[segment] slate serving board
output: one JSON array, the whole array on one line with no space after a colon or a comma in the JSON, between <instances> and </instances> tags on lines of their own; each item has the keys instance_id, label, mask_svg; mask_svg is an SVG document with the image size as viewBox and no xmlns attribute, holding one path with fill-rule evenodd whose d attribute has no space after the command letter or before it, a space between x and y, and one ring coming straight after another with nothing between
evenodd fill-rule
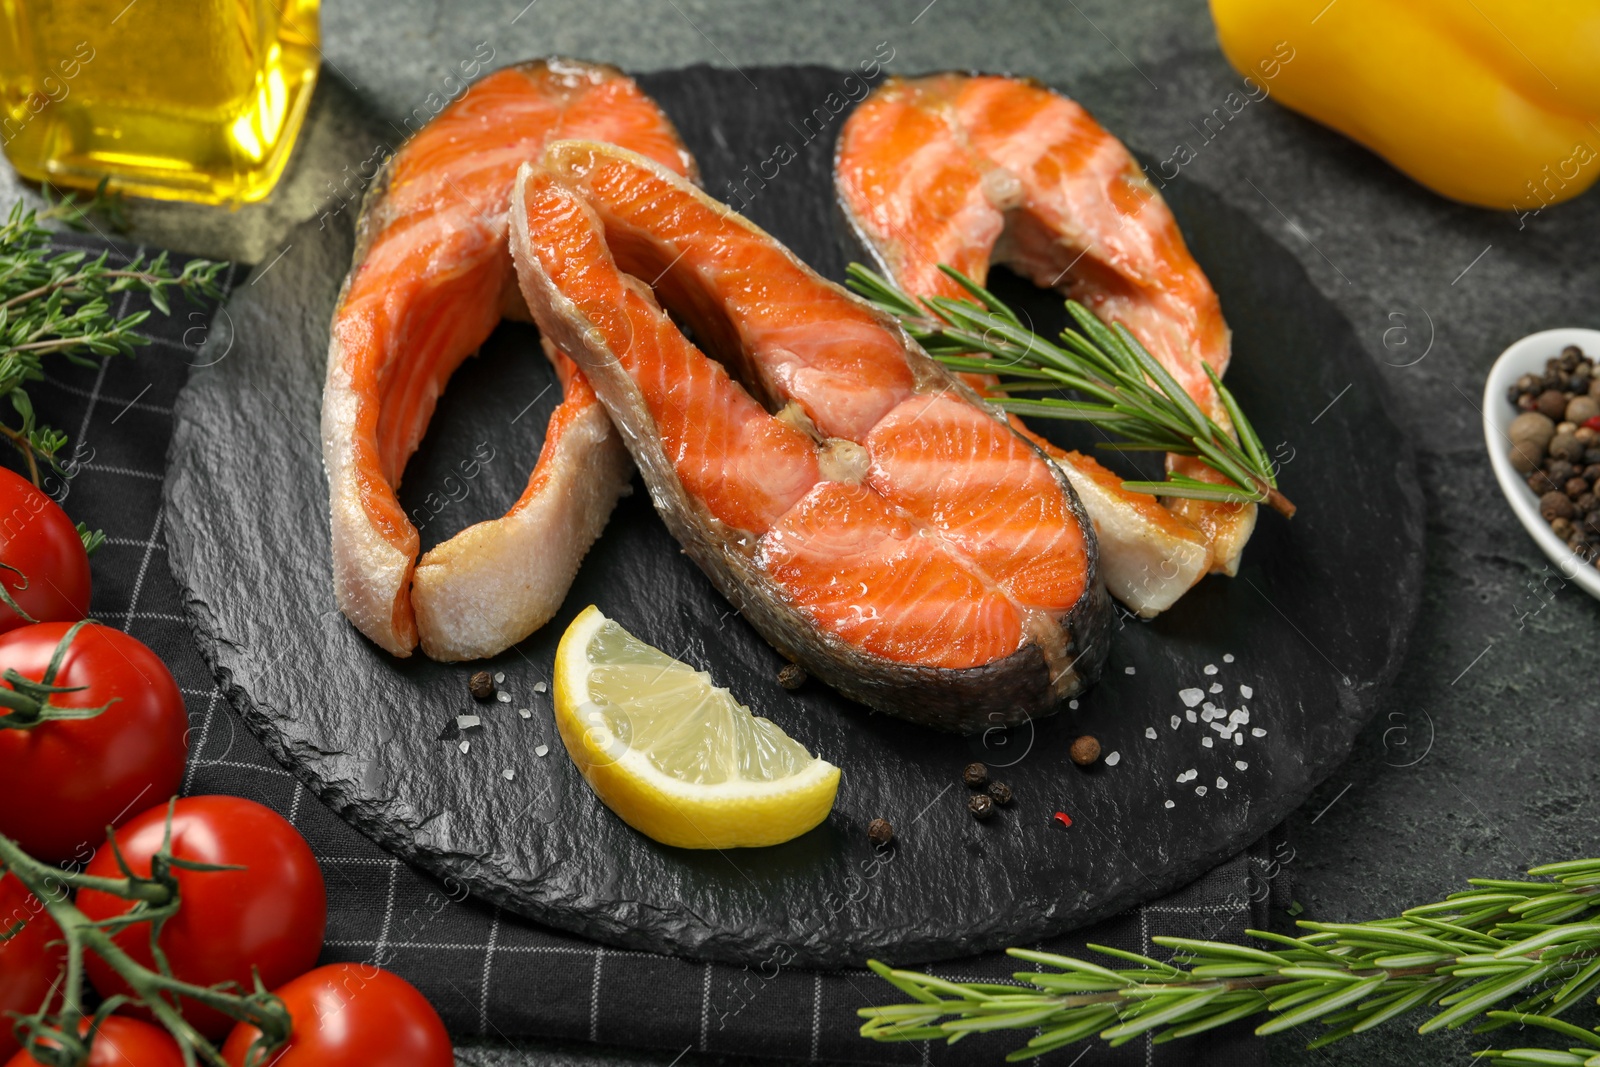
<instances>
[{"instance_id":1,"label":"slate serving board","mask_svg":"<svg viewBox=\"0 0 1600 1067\"><path fill-rule=\"evenodd\" d=\"M273 753L355 826L398 855L525 916L617 946L739 962L834 966L882 953L903 964L1035 941L1177 888L1273 826L1343 759L1401 658L1420 597L1422 514L1410 447L1384 409L1382 383L1350 327L1281 245L1203 188L1178 180L1163 189L1235 330L1230 384L1282 465L1282 487L1301 507L1292 523L1264 513L1237 579L1209 578L1157 621L1122 620L1104 680L1073 711L1009 731L962 739L869 713L814 683L793 694L775 684L781 660L724 602L663 529L640 485L618 508L554 622L492 662L514 703L476 706L465 692L470 667L389 658L345 623L332 602L318 422L328 323L352 245L350 213L305 223L224 307L178 407L165 492L170 558L197 636L228 697ZM543 693L561 630L589 602L654 644L704 667L757 711L845 770L836 808L823 827L775 849L701 853L658 846L625 826L596 800L564 754ZM679 126L716 195L738 182L750 216L831 278L861 254L831 201L831 141L860 79L820 67L720 71L701 67L640 78ZM559 394L531 327L505 324L453 380L400 492L428 547L468 524L500 514L520 492ZM970 818L958 772L969 759L984 759L1016 792L1015 804L984 825ZM1217 685L1216 704L1251 712L1242 747L1186 717L1179 690ZM1081 771L1066 756L1072 738L1093 732L1116 762ZM1062 319L1057 302L1002 279L997 283L1043 325ZM897 845L875 852L864 830L879 815L896 824ZM485 717L462 754L453 716L471 710ZM784 143L795 155L776 172L761 165Z\"/></svg>"}]
</instances>

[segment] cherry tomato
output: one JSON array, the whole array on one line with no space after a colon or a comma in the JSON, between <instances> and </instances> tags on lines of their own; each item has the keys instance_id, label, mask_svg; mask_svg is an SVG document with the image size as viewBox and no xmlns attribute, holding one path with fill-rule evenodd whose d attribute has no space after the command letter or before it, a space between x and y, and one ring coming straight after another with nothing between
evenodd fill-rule
<instances>
[{"instance_id":1,"label":"cherry tomato","mask_svg":"<svg viewBox=\"0 0 1600 1067\"><path fill-rule=\"evenodd\" d=\"M176 1041L162 1028L133 1019L111 1016L103 1021L90 1047L90 1054L84 1067L183 1067L183 1056ZM18 1052L5 1067L41 1067L38 1061L25 1052ZM80 1034L88 1029L87 1019L80 1026Z\"/></svg>"},{"instance_id":2,"label":"cherry tomato","mask_svg":"<svg viewBox=\"0 0 1600 1067\"><path fill-rule=\"evenodd\" d=\"M171 826L173 857L202 863L243 866L244 870L203 872L174 869L182 904L162 930L159 942L177 979L204 986L232 980L245 990L253 988L252 967L257 968L266 988L275 988L316 965L326 922L326 893L320 867L305 840L285 819L254 801L220 795L177 800ZM136 816L116 834L122 852L135 874L147 876L166 829L166 804ZM78 893L77 906L88 918L101 920L124 913L132 905L122 898L86 889ZM119 946L142 965L154 968L147 927L135 924L115 937ZM102 996L132 992L101 958L91 955L85 960L89 978ZM206 1036L221 1037L234 1023L219 1012L186 1003L185 1016ZM86 867L88 875L119 876L110 847L103 847Z\"/></svg>"},{"instance_id":3,"label":"cherry tomato","mask_svg":"<svg viewBox=\"0 0 1600 1067\"><path fill-rule=\"evenodd\" d=\"M27 1014L38 1010L65 964L65 947L59 943L60 931L37 897L33 896L13 874L0 875L0 934L11 931L21 922L22 929L7 941L0 941L0 1057L11 1056L19 1047L12 1033L13 1020L6 1013L13 1012Z\"/></svg>"},{"instance_id":4,"label":"cherry tomato","mask_svg":"<svg viewBox=\"0 0 1600 1067\"><path fill-rule=\"evenodd\" d=\"M78 531L61 507L26 479L5 468L0 468L0 586L29 618L18 614L0 595L0 634L30 622L75 621L85 617L89 606L91 583L89 560Z\"/></svg>"},{"instance_id":5,"label":"cherry tomato","mask_svg":"<svg viewBox=\"0 0 1600 1067\"><path fill-rule=\"evenodd\" d=\"M86 861L104 839L106 826L166 800L178 791L183 776L188 720L181 692L167 668L147 646L116 629L92 623L82 626L66 649L53 685L81 690L47 696L49 703L62 707L109 707L95 718L51 720L24 729L0 729L0 832L16 840L27 853L44 862ZM13 668L29 679L41 681L57 647L74 624L59 622L27 626L0 635L0 668ZM0 707L0 715L16 714Z\"/></svg>"},{"instance_id":6,"label":"cherry tomato","mask_svg":"<svg viewBox=\"0 0 1600 1067\"><path fill-rule=\"evenodd\" d=\"M344 963L322 966L274 990L287 1006L293 1024L289 1043L272 1054L270 1067L452 1067L454 1060L451 1040L439 1016L419 991L398 976L369 965ZM259 1031L247 1023L238 1023L222 1048L223 1058L234 1067L241 1067Z\"/></svg>"}]
</instances>

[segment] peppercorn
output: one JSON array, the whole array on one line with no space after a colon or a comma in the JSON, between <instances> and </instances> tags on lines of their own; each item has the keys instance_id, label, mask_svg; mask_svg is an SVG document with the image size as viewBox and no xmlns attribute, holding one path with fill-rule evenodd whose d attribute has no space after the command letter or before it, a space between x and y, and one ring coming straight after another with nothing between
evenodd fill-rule
<instances>
[{"instance_id":1,"label":"peppercorn","mask_svg":"<svg viewBox=\"0 0 1600 1067\"><path fill-rule=\"evenodd\" d=\"M1547 492L1540 498L1540 512L1547 521L1553 521L1557 519L1570 520L1575 511L1572 500L1562 492Z\"/></svg>"},{"instance_id":2,"label":"peppercorn","mask_svg":"<svg viewBox=\"0 0 1600 1067\"><path fill-rule=\"evenodd\" d=\"M1576 462L1582 459L1586 450L1582 444L1570 433L1558 432L1548 445L1548 453L1554 457Z\"/></svg>"},{"instance_id":3,"label":"peppercorn","mask_svg":"<svg viewBox=\"0 0 1600 1067\"><path fill-rule=\"evenodd\" d=\"M1584 478L1575 476L1563 483L1562 488L1568 497L1575 501L1589 491L1589 484Z\"/></svg>"},{"instance_id":4,"label":"peppercorn","mask_svg":"<svg viewBox=\"0 0 1600 1067\"><path fill-rule=\"evenodd\" d=\"M987 788L987 794L997 805L1006 806L1012 802L1013 794L1009 785L1001 782L991 782Z\"/></svg>"},{"instance_id":5,"label":"peppercorn","mask_svg":"<svg viewBox=\"0 0 1600 1067\"><path fill-rule=\"evenodd\" d=\"M968 804L969 811L976 819L984 820L990 817L996 808L990 796L985 793L978 793L970 797Z\"/></svg>"},{"instance_id":6,"label":"peppercorn","mask_svg":"<svg viewBox=\"0 0 1600 1067\"><path fill-rule=\"evenodd\" d=\"M1101 745L1095 737L1088 735L1084 735L1076 739L1070 747L1069 754L1073 762L1080 766L1090 766L1098 760L1101 752Z\"/></svg>"},{"instance_id":7,"label":"peppercorn","mask_svg":"<svg viewBox=\"0 0 1600 1067\"><path fill-rule=\"evenodd\" d=\"M1585 356L1579 346L1569 345L1563 348L1561 354L1561 365L1568 370L1574 369Z\"/></svg>"},{"instance_id":8,"label":"peppercorn","mask_svg":"<svg viewBox=\"0 0 1600 1067\"><path fill-rule=\"evenodd\" d=\"M888 844L894 838L894 832L891 824L888 820L881 818L875 818L868 824L867 835L872 845L881 847Z\"/></svg>"},{"instance_id":9,"label":"peppercorn","mask_svg":"<svg viewBox=\"0 0 1600 1067\"><path fill-rule=\"evenodd\" d=\"M1589 511L1584 521L1589 530L1594 533L1600 534L1600 509Z\"/></svg>"},{"instance_id":10,"label":"peppercorn","mask_svg":"<svg viewBox=\"0 0 1600 1067\"><path fill-rule=\"evenodd\" d=\"M480 670L471 675L469 682L469 690L473 698L481 702L486 702L495 698L496 688L492 675L487 671Z\"/></svg>"},{"instance_id":11,"label":"peppercorn","mask_svg":"<svg viewBox=\"0 0 1600 1067\"><path fill-rule=\"evenodd\" d=\"M962 773L962 780L968 786L975 789L981 788L988 782L988 769L982 762L972 762L965 767Z\"/></svg>"},{"instance_id":12,"label":"peppercorn","mask_svg":"<svg viewBox=\"0 0 1600 1067\"><path fill-rule=\"evenodd\" d=\"M1564 415L1568 399L1558 388L1546 388L1536 399L1536 409L1553 420L1560 420Z\"/></svg>"},{"instance_id":13,"label":"peppercorn","mask_svg":"<svg viewBox=\"0 0 1600 1067\"><path fill-rule=\"evenodd\" d=\"M1584 445L1586 450L1594 445L1597 435L1593 423L1600 423L1600 417L1588 419L1576 428L1573 435L1580 443Z\"/></svg>"},{"instance_id":14,"label":"peppercorn","mask_svg":"<svg viewBox=\"0 0 1600 1067\"><path fill-rule=\"evenodd\" d=\"M1557 517L1559 518L1549 519L1551 528L1558 538L1564 541L1569 537L1573 530L1573 525L1569 519Z\"/></svg>"},{"instance_id":15,"label":"peppercorn","mask_svg":"<svg viewBox=\"0 0 1600 1067\"><path fill-rule=\"evenodd\" d=\"M1512 445L1509 451L1509 458L1513 469L1522 474L1527 475L1538 469L1542 461L1542 454L1534 451L1534 446L1530 443L1518 443Z\"/></svg>"},{"instance_id":16,"label":"peppercorn","mask_svg":"<svg viewBox=\"0 0 1600 1067\"><path fill-rule=\"evenodd\" d=\"M1507 428L1507 437L1514 442L1537 442L1541 452L1555 435L1555 422L1540 412L1525 412L1512 419Z\"/></svg>"},{"instance_id":17,"label":"peppercorn","mask_svg":"<svg viewBox=\"0 0 1600 1067\"><path fill-rule=\"evenodd\" d=\"M1591 377L1587 390L1587 395L1595 399L1600 399L1600 377Z\"/></svg>"},{"instance_id":18,"label":"peppercorn","mask_svg":"<svg viewBox=\"0 0 1600 1067\"><path fill-rule=\"evenodd\" d=\"M1573 398L1568 402L1564 411L1565 421L1580 424L1600 414L1600 403L1586 395L1581 395Z\"/></svg>"},{"instance_id":19,"label":"peppercorn","mask_svg":"<svg viewBox=\"0 0 1600 1067\"><path fill-rule=\"evenodd\" d=\"M1536 410L1536 399L1532 394L1524 393L1514 402L1520 411L1532 411Z\"/></svg>"},{"instance_id":20,"label":"peppercorn","mask_svg":"<svg viewBox=\"0 0 1600 1067\"><path fill-rule=\"evenodd\" d=\"M1580 516L1584 516L1600 507L1600 498L1591 491L1575 498L1574 503L1576 513Z\"/></svg>"},{"instance_id":21,"label":"peppercorn","mask_svg":"<svg viewBox=\"0 0 1600 1067\"><path fill-rule=\"evenodd\" d=\"M1549 477L1543 470L1537 470L1528 475L1527 483L1531 491L1540 496L1547 492L1551 492L1556 490L1554 483L1550 481Z\"/></svg>"},{"instance_id":22,"label":"peppercorn","mask_svg":"<svg viewBox=\"0 0 1600 1067\"><path fill-rule=\"evenodd\" d=\"M1534 392L1540 388L1540 379L1536 376L1532 374L1523 374L1517 381L1514 387L1518 393L1530 393Z\"/></svg>"},{"instance_id":23,"label":"peppercorn","mask_svg":"<svg viewBox=\"0 0 1600 1067\"><path fill-rule=\"evenodd\" d=\"M780 685L787 690L795 690L801 687L807 680L807 671L797 663L788 663L778 672L777 679Z\"/></svg>"},{"instance_id":24,"label":"peppercorn","mask_svg":"<svg viewBox=\"0 0 1600 1067\"><path fill-rule=\"evenodd\" d=\"M1545 464L1544 469L1554 487L1559 487L1571 478L1579 475L1579 470L1576 465L1565 459L1551 459Z\"/></svg>"}]
</instances>

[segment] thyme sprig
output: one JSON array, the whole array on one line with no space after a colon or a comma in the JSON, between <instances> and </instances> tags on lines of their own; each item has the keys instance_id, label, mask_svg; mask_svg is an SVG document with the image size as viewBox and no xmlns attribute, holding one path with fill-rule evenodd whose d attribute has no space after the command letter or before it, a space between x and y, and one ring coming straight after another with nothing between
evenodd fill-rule
<instances>
[{"instance_id":1,"label":"thyme sprig","mask_svg":"<svg viewBox=\"0 0 1600 1067\"><path fill-rule=\"evenodd\" d=\"M946 1039L952 1043L971 1033L1037 1028L1038 1033L1006 1058L1016 1062L1095 1036L1115 1046L1150 1033L1156 1042L1172 1041L1257 1015L1272 1016L1254 1031L1262 1036L1318 1021L1329 1028L1310 1044L1318 1048L1416 1010L1438 1008L1418 1029L1422 1033L1472 1024L1480 1034L1518 1023L1553 1030L1578 1044L1568 1051L1522 1048L1477 1052L1507 1067L1600 1067L1600 1034L1557 1018L1572 1006L1593 996L1600 985L1600 858L1533 867L1529 880L1469 879L1472 888L1390 918L1358 923L1298 922L1308 932L1296 938L1265 931L1247 931L1265 947L1157 936L1150 940L1172 952L1169 961L1098 945L1089 949L1130 966L1116 967L1033 950L1011 949L1008 954L1050 969L1014 973L1016 985L951 981L870 961L873 971L913 999L908 1003L861 1009L863 1035L881 1041Z\"/></svg>"},{"instance_id":2,"label":"thyme sprig","mask_svg":"<svg viewBox=\"0 0 1600 1067\"><path fill-rule=\"evenodd\" d=\"M81 365L96 365L96 360L114 355L132 355L137 347L151 343L137 330L150 313L142 310L125 315L113 313L113 296L130 291L146 294L162 315L170 314L168 291L178 291L191 301L222 296L216 280L227 264L197 259L174 272L164 251L153 258L138 256L122 268L110 266L107 252L93 257L83 251L51 252L47 220L80 226L92 212L120 218L118 203L101 189L89 201L48 196L44 209L31 209L17 202L0 228L0 396L8 400L16 420L0 420L0 435L22 453L31 481L40 485L42 463L60 472L58 457L68 438L65 433L39 421L25 386L43 379L45 360L54 356Z\"/></svg>"},{"instance_id":3,"label":"thyme sprig","mask_svg":"<svg viewBox=\"0 0 1600 1067\"><path fill-rule=\"evenodd\" d=\"M1091 423L1122 439L1100 446L1123 451L1154 451L1197 457L1227 480L1221 484L1170 471L1164 481L1124 481L1123 488L1136 492L1206 500L1264 502L1289 518L1296 508L1278 489L1275 466L1234 397L1208 365L1204 367L1234 433L1207 415L1176 380L1121 323L1105 325L1083 304L1069 299L1065 305L1077 328L1062 330L1059 345L1036 334L1003 301L959 271L943 265L939 268L972 296L970 301L930 295L920 302L862 264L848 266L848 286L882 310L897 317L924 349L951 369L1000 376L997 390L1007 395L989 398L992 404L1015 413ZM1076 394L1076 398L1018 395L1063 390Z\"/></svg>"}]
</instances>

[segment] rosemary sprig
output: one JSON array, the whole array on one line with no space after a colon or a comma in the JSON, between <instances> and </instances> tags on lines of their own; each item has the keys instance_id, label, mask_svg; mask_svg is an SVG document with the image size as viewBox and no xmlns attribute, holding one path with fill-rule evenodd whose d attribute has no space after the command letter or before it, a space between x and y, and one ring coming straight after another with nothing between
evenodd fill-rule
<instances>
[{"instance_id":1,"label":"rosemary sprig","mask_svg":"<svg viewBox=\"0 0 1600 1067\"><path fill-rule=\"evenodd\" d=\"M927 352L954 370L1000 376L998 390L1006 395L989 402L1014 413L1089 422L1123 439L1101 446L1124 451L1156 451L1197 457L1228 480L1218 484L1171 471L1163 481L1124 481L1123 488L1136 492L1206 500L1265 502L1288 518L1296 508L1278 489L1274 466L1240 406L1208 365L1206 372L1238 439L1200 409L1191 396L1121 323L1105 325L1083 304L1070 300L1065 304L1078 329L1063 330L1059 346L1034 333L995 295L952 267L939 267L974 297L972 301L933 296L919 303L888 280L860 264L848 266L848 286L882 310L897 317ZM1075 399L1025 394L1064 390L1077 395Z\"/></svg>"},{"instance_id":2,"label":"rosemary sprig","mask_svg":"<svg viewBox=\"0 0 1600 1067\"><path fill-rule=\"evenodd\" d=\"M220 298L217 277L227 264L193 259L175 274L164 252L149 260L141 255L121 269L109 266L106 252L92 258L83 251L51 252L46 220L80 226L91 212L107 213L114 221L120 217L118 203L100 189L90 201L47 196L47 207L37 211L17 202L0 228L0 397L6 398L17 417L14 422L0 421L0 435L23 454L31 481L41 484L41 462L60 472L57 457L68 439L64 432L39 422L25 386L43 378L44 360L54 356L82 365L95 365L97 359L119 354L131 356L137 347L151 342L137 330L150 313L144 310L121 316L112 313L113 296L130 291L145 293L161 314L170 314L167 291L175 289L193 302L202 296Z\"/></svg>"},{"instance_id":3,"label":"rosemary sprig","mask_svg":"<svg viewBox=\"0 0 1600 1067\"><path fill-rule=\"evenodd\" d=\"M1473 888L1389 918L1358 923L1298 922L1308 933L1296 937L1251 930L1267 948L1158 936L1151 941L1171 951L1170 961L1092 944L1090 950L1134 966L1114 967L1032 950L1011 949L1008 954L1051 969L1014 973L1017 985L955 982L870 961L873 971L913 999L908 1003L861 1009L863 1035L882 1041L945 1039L953 1043L969 1033L1026 1029L1040 1032L1006 1058L1020 1061L1096 1035L1114 1046L1151 1033L1155 1042L1171 1041L1252 1016L1272 1015L1254 1031L1262 1036L1317 1021L1330 1028L1310 1043L1317 1048L1424 1007L1440 1008L1418 1028L1423 1033L1475 1023L1475 1033L1521 1023L1555 1031L1580 1044L1568 1052L1545 1049L1488 1050L1477 1054L1510 1067L1600 1067L1600 1035L1557 1018L1600 988L1600 858L1533 867L1527 874L1541 881L1469 879ZM1508 1010L1492 1010L1515 998Z\"/></svg>"}]
</instances>

